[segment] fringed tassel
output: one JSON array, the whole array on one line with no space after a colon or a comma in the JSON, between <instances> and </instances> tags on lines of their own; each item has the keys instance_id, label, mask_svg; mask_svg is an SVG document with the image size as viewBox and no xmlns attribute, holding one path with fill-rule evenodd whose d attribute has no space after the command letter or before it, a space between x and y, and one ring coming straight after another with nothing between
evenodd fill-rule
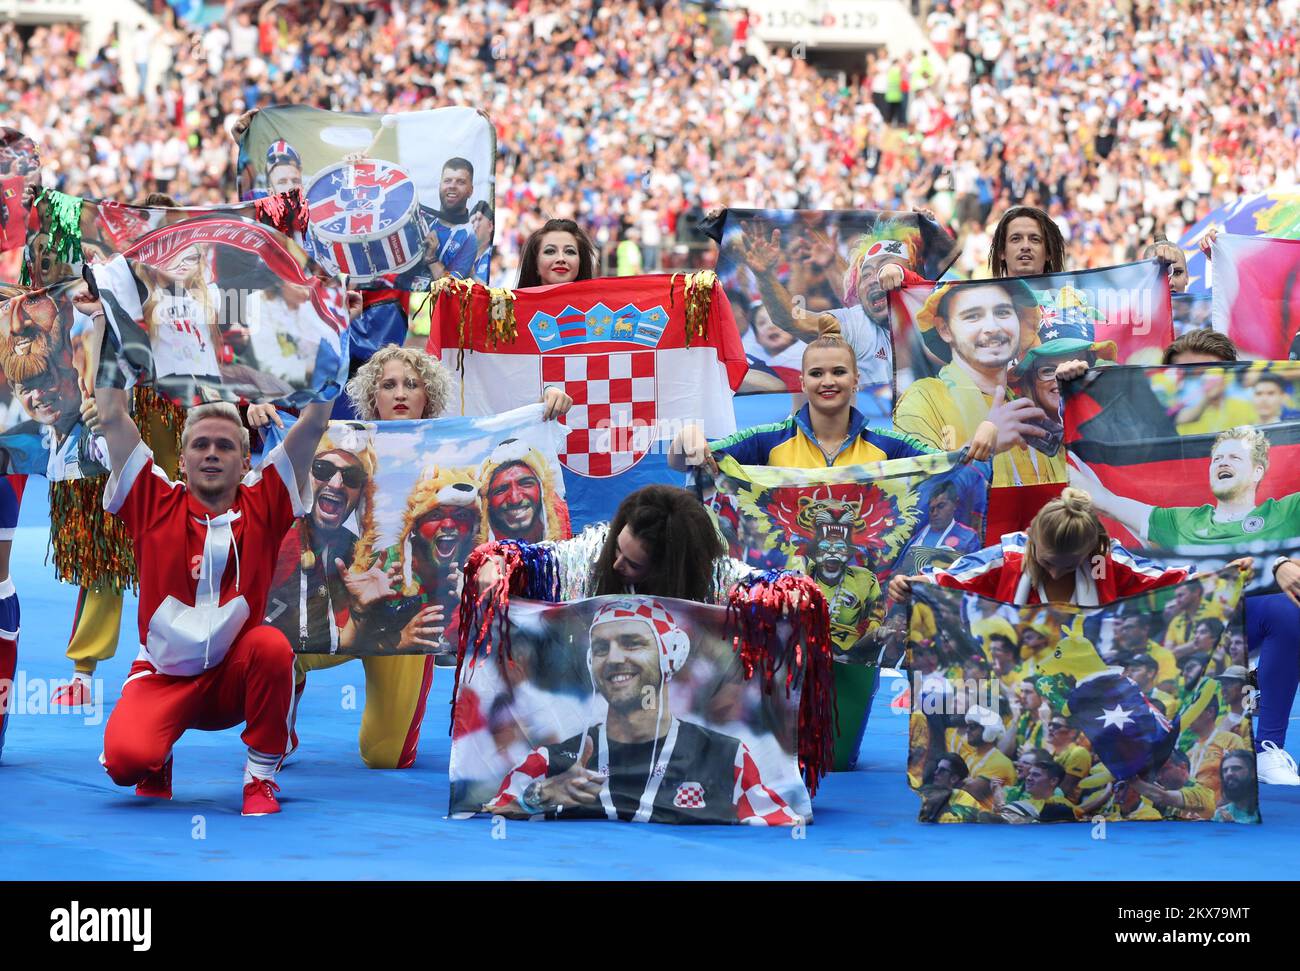
<instances>
[{"instance_id":1,"label":"fringed tassel","mask_svg":"<svg viewBox=\"0 0 1300 971\"><path fill-rule=\"evenodd\" d=\"M514 309L515 296L511 289L497 287L489 287L489 322L487 340L489 346L494 347L499 343L512 343L517 337L517 326Z\"/></svg>"},{"instance_id":2,"label":"fringed tassel","mask_svg":"<svg viewBox=\"0 0 1300 971\"><path fill-rule=\"evenodd\" d=\"M689 348L694 340L708 337L708 323L714 290L719 281L715 272L711 270L703 270L693 273L683 274L683 289L686 344ZM675 284L678 274L674 274L670 280L670 308L675 298Z\"/></svg>"},{"instance_id":3,"label":"fringed tassel","mask_svg":"<svg viewBox=\"0 0 1300 971\"><path fill-rule=\"evenodd\" d=\"M83 261L81 220L82 198L49 189L43 192L42 198L46 205L48 214L48 228L51 250L58 261L71 265Z\"/></svg>"},{"instance_id":4,"label":"fringed tassel","mask_svg":"<svg viewBox=\"0 0 1300 971\"><path fill-rule=\"evenodd\" d=\"M765 690L770 691L778 670L784 670L786 692L797 686L800 691L798 753L803 777L811 795L815 795L820 780L831 767L834 757L834 728L837 716L829 610L826 598L814 581L794 571L767 571L744 578L733 587L728 598L728 631L741 659L747 679L757 672L763 677Z\"/></svg>"},{"instance_id":5,"label":"fringed tassel","mask_svg":"<svg viewBox=\"0 0 1300 971\"><path fill-rule=\"evenodd\" d=\"M459 619L459 636L456 671L452 699L453 720L461 672L468 657L471 668L480 656L491 655L493 642L500 644L503 656L510 660L509 606L512 597L551 602L558 601L560 592L559 571L552 549L548 546L505 540L481 544L471 554L464 569ZM502 581L490 590L491 597L484 599L478 585L478 573L488 561L500 558Z\"/></svg>"},{"instance_id":6,"label":"fringed tassel","mask_svg":"<svg viewBox=\"0 0 1300 971\"><path fill-rule=\"evenodd\" d=\"M254 208L257 221L269 226L286 235L305 232L308 224L307 210L301 189L294 189L287 192L273 195L254 201Z\"/></svg>"},{"instance_id":7,"label":"fringed tassel","mask_svg":"<svg viewBox=\"0 0 1300 971\"><path fill-rule=\"evenodd\" d=\"M133 414L143 442L157 455L160 447L168 456L180 456L181 438L187 410L158 393L151 386L135 385L133 393ZM173 475L177 472L172 468L164 470Z\"/></svg>"},{"instance_id":8,"label":"fringed tassel","mask_svg":"<svg viewBox=\"0 0 1300 971\"><path fill-rule=\"evenodd\" d=\"M57 580L85 587L107 588L119 593L136 588L136 568L132 540L123 523L103 510L102 497L106 475L70 480L49 482L49 497L51 520L50 542Z\"/></svg>"}]
</instances>

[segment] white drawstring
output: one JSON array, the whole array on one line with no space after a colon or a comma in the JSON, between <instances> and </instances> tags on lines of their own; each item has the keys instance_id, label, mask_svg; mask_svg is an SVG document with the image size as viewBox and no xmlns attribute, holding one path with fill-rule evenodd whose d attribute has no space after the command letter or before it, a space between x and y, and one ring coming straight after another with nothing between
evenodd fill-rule
<instances>
[{"instance_id":1,"label":"white drawstring","mask_svg":"<svg viewBox=\"0 0 1300 971\"><path fill-rule=\"evenodd\" d=\"M212 555L210 551L211 525L211 518L205 512L206 530L204 540L204 556L201 567L203 571L207 573L209 586L208 595L209 604L213 599L213 580L212 576L213 570ZM209 664L210 643L213 625L213 613L210 609L206 611L207 617L207 635L205 641L205 648L203 669L207 671Z\"/></svg>"}]
</instances>

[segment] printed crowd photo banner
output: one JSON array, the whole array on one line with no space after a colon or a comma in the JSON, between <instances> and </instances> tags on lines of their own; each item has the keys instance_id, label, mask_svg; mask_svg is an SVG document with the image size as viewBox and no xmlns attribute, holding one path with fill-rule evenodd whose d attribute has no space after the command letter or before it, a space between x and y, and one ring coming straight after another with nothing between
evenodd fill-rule
<instances>
[{"instance_id":1,"label":"printed crowd photo banner","mask_svg":"<svg viewBox=\"0 0 1300 971\"><path fill-rule=\"evenodd\" d=\"M1065 417L1069 442L1070 483L1090 492L1111 536L1132 550L1147 550L1158 559L1195 562L1200 569L1213 568L1244 555L1254 555L1257 567L1252 594L1272 584L1270 565L1277 555L1300 555L1300 415L1293 398L1300 365L1287 362L1244 362L1232 364L1155 368L1117 367L1097 369L1066 386Z\"/></svg>"},{"instance_id":2,"label":"printed crowd photo banner","mask_svg":"<svg viewBox=\"0 0 1300 971\"><path fill-rule=\"evenodd\" d=\"M120 254L87 269L105 308L118 364L134 382L149 384L181 406L216 400L278 403L290 407L336 396L347 379L348 362L346 295L340 278L328 276L294 241L259 222L216 214L166 225L136 240Z\"/></svg>"},{"instance_id":3,"label":"printed crowd photo banner","mask_svg":"<svg viewBox=\"0 0 1300 971\"><path fill-rule=\"evenodd\" d=\"M450 814L463 818L481 813L526 818L794 826L812 822L811 798L800 773L798 737L801 672L747 663L733 638L726 608L648 597L603 597L554 605L514 599L509 610L509 653L496 649L463 660L456 694L450 767Z\"/></svg>"},{"instance_id":4,"label":"printed crowd photo banner","mask_svg":"<svg viewBox=\"0 0 1300 971\"><path fill-rule=\"evenodd\" d=\"M891 303L897 361L896 427L940 449L964 447L982 421L992 419L1001 431L1018 433L1025 442L995 456L988 529L990 539L1024 527L1043 502L1058 493L1066 478L1055 367L1067 361L1157 363L1173 334L1171 303L1165 267L1155 260L1101 269L1058 274L905 287Z\"/></svg>"},{"instance_id":5,"label":"printed crowd photo banner","mask_svg":"<svg viewBox=\"0 0 1300 971\"><path fill-rule=\"evenodd\" d=\"M475 546L491 539L514 539L532 543L569 538L570 530L555 445L555 424L541 421L541 404L490 417L378 422L331 422L311 467L312 502L308 514L285 536L265 619L285 633L297 653L339 653L351 655L454 653L463 564ZM272 427L272 445L284 434Z\"/></svg>"},{"instance_id":6,"label":"printed crowd photo banner","mask_svg":"<svg viewBox=\"0 0 1300 971\"><path fill-rule=\"evenodd\" d=\"M912 706L909 736L908 780L921 799L921 822L1008 823L1160 821L1261 822L1250 714L1243 706L1247 674L1243 643L1240 658L1230 653L1221 621L1186 646L1175 629L1183 608L1233 613L1242 591L1236 567L1145 595L1090 608L1059 604L1016 607L931 583L912 586ZM1171 618L1165 602L1180 609Z\"/></svg>"},{"instance_id":7,"label":"printed crowd photo banner","mask_svg":"<svg viewBox=\"0 0 1300 971\"><path fill-rule=\"evenodd\" d=\"M836 661L875 664L887 646L888 636L901 634L905 624L884 625L888 579L900 569L909 576L929 564L946 565L959 556L980 548L988 491L987 481L978 469L960 464L961 453L945 453L856 466L821 469L793 469L739 465L730 456L721 460L711 501L732 556L760 569L792 569L805 573L817 583L828 601ZM901 643L891 645L901 654Z\"/></svg>"},{"instance_id":8,"label":"printed crowd photo banner","mask_svg":"<svg viewBox=\"0 0 1300 971\"><path fill-rule=\"evenodd\" d=\"M75 297L89 298L89 286L78 278L37 290L16 286L0 286L0 474L36 474L58 482L104 473L107 454L103 439L88 434L81 420L81 402L93 391L104 330L90 314L79 309Z\"/></svg>"},{"instance_id":9,"label":"printed crowd photo banner","mask_svg":"<svg viewBox=\"0 0 1300 971\"><path fill-rule=\"evenodd\" d=\"M80 276L85 264L105 263L151 232L168 225L200 217L229 217L254 220L300 240L306 222L301 193L295 192L262 198L253 202L216 206L190 207L151 207L85 199L50 189L40 189L36 195L32 218L27 225L25 262L30 284L39 287Z\"/></svg>"},{"instance_id":10,"label":"printed crowd photo banner","mask_svg":"<svg viewBox=\"0 0 1300 971\"><path fill-rule=\"evenodd\" d=\"M22 269L22 249L28 218L28 211L24 204L24 188L30 186L34 189L40 184L40 154L35 141L16 128L0 127L0 281L20 281Z\"/></svg>"},{"instance_id":11,"label":"printed crowd photo banner","mask_svg":"<svg viewBox=\"0 0 1300 971\"><path fill-rule=\"evenodd\" d=\"M1213 300L1212 292L1207 290L1199 293L1184 292L1171 294L1171 299L1173 316L1174 336L1179 337L1191 330L1213 328L1212 314Z\"/></svg>"},{"instance_id":12,"label":"printed crowd photo banner","mask_svg":"<svg viewBox=\"0 0 1300 971\"><path fill-rule=\"evenodd\" d=\"M739 395L783 389L798 393L803 345L817 335L823 317L832 318L857 350L863 393L869 398L892 396L893 368L889 334L888 294L879 283L880 269L893 263L904 269L912 282L939 279L956 257L955 240L932 219L912 212L727 209L705 229L719 245L717 272L727 295L751 367ZM873 408L859 408L870 416Z\"/></svg>"},{"instance_id":13,"label":"printed crowd photo banner","mask_svg":"<svg viewBox=\"0 0 1300 971\"><path fill-rule=\"evenodd\" d=\"M731 398L747 371L743 353L731 322L727 299L710 271L686 275L652 275L586 281L512 291L450 282L437 286L427 349L460 379L459 399L465 415L491 414L539 400L545 386L559 387L573 398L573 408L560 421L567 433L560 455L575 530L610 518L622 496L644 484L682 481L667 465L667 447L686 423L699 424L711 440L735 431Z\"/></svg>"},{"instance_id":14,"label":"printed crowd photo banner","mask_svg":"<svg viewBox=\"0 0 1300 971\"><path fill-rule=\"evenodd\" d=\"M494 220L495 130L486 116L466 106L393 114L334 112L303 106L281 106L263 109L254 116L241 142L239 162L241 199L301 188L307 203L307 249L322 265L346 275L350 286L365 291L366 311L354 326L354 356L361 361L388 342L422 346L428 333L427 297L411 297L444 276L489 283Z\"/></svg>"},{"instance_id":15,"label":"printed crowd photo banner","mask_svg":"<svg viewBox=\"0 0 1300 971\"><path fill-rule=\"evenodd\" d=\"M1242 357L1270 360L1297 359L1300 355L1300 240L1249 237L1220 234L1212 244L1215 283L1212 301L1212 314L1214 329L1227 335L1237 346Z\"/></svg>"}]
</instances>

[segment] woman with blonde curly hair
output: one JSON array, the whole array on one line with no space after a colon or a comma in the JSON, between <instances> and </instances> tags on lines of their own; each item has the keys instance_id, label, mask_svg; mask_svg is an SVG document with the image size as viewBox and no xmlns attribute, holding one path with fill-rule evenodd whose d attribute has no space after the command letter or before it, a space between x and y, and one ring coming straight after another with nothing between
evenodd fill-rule
<instances>
[{"instance_id":1,"label":"woman with blonde curly hair","mask_svg":"<svg viewBox=\"0 0 1300 971\"><path fill-rule=\"evenodd\" d=\"M412 582L410 560L374 563L364 571L354 557L372 548L375 533L373 501L375 464L371 450L339 448L337 422L325 437L313 466L313 514L299 522L300 556L294 576L322 575L316 586L336 591L341 602L329 604L328 613L344 624L338 631L338 654L299 654L295 665L296 687L294 717L309 670L336 666L354 658L346 653L352 643L378 635L369 614L390 611L374 595L375 586L387 586L392 597L402 597ZM362 656L366 680L366 699L359 739L362 760L371 768L407 768L415 763L420 728L433 676L435 653L446 646L445 631L447 620L445 605L428 599L398 627L382 631L394 651L426 650L430 652ZM359 418L366 422L427 419L441 416L450 403L452 383L441 363L420 350L391 345L379 349L351 378L345 390ZM355 513L361 531L346 550L337 545L315 552L315 533L320 533L317 506L321 501L336 520ZM557 388L547 388L542 395L548 420L566 413L572 400ZM248 422L254 428L283 424L272 405L257 404L248 409ZM290 642L297 642L299 613L286 609L281 619L291 620ZM434 488L422 513L434 512L439 490ZM428 479L415 487L420 496L431 491ZM429 516L425 515L405 526L408 534ZM298 744L296 731L291 734L291 753Z\"/></svg>"}]
</instances>

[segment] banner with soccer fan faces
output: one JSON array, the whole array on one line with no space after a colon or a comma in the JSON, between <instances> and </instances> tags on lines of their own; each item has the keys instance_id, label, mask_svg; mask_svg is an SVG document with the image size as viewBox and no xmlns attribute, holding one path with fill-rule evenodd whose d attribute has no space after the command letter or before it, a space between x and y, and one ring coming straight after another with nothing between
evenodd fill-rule
<instances>
[{"instance_id":1,"label":"banner with soccer fan faces","mask_svg":"<svg viewBox=\"0 0 1300 971\"><path fill-rule=\"evenodd\" d=\"M1066 478L1055 366L1070 360L1158 363L1173 334L1171 305L1166 268L1155 260L1095 270L907 287L891 302L897 367L896 427L939 448L956 449L968 443L982 421L991 418L1004 430L1019 430L1026 444L1013 447L995 456L987 535L991 543L1001 534L1022 529L1046 500L1058 494ZM1021 409L1038 409L1027 417Z\"/></svg>"},{"instance_id":2,"label":"banner with soccer fan faces","mask_svg":"<svg viewBox=\"0 0 1300 971\"><path fill-rule=\"evenodd\" d=\"M268 604L267 622L282 630L298 653L361 655L403 653L418 654L454 652L463 564L476 545L494 539L515 539L532 543L569 538L570 530L555 445L556 424L541 421L542 406L535 405L489 418L374 422L332 422L317 448L310 475L313 497L309 512L284 539ZM284 434L273 427L272 445Z\"/></svg>"},{"instance_id":3,"label":"banner with soccer fan faces","mask_svg":"<svg viewBox=\"0 0 1300 971\"><path fill-rule=\"evenodd\" d=\"M1300 240L1264 238L1219 234L1212 243L1213 281L1212 313L1214 329L1225 334L1236 344L1242 357L1270 360L1300 359Z\"/></svg>"},{"instance_id":4,"label":"banner with soccer fan faces","mask_svg":"<svg viewBox=\"0 0 1300 971\"><path fill-rule=\"evenodd\" d=\"M910 717L908 775L921 800L920 821L1000 823L1188 820L1259 823L1258 786L1249 712L1243 706L1247 675L1244 657L1230 656L1221 622L1191 645L1175 646L1181 637L1164 606L1231 614L1242 592L1236 567L1147 594L1088 609L1059 603L1016 607L934 584L914 584L911 611L912 710Z\"/></svg>"},{"instance_id":5,"label":"banner with soccer fan faces","mask_svg":"<svg viewBox=\"0 0 1300 971\"><path fill-rule=\"evenodd\" d=\"M273 402L292 407L337 396L348 376L347 298L340 278L328 276L293 240L258 222L224 215L211 215L166 225L138 239L118 255L87 268L106 313L117 366L130 381L147 384L182 406L216 400Z\"/></svg>"},{"instance_id":6,"label":"banner with soccer fan faces","mask_svg":"<svg viewBox=\"0 0 1300 971\"><path fill-rule=\"evenodd\" d=\"M891 262L926 280L938 280L956 257L955 240L931 218L910 212L831 210L728 209L702 228L719 244L717 273L728 295L738 334L742 337L750 368L739 394L781 390L798 392L804 343L818 334L823 316L833 317L857 351L863 395L892 394L893 366L890 342L888 293L879 285L879 271Z\"/></svg>"},{"instance_id":7,"label":"banner with soccer fan faces","mask_svg":"<svg viewBox=\"0 0 1300 971\"><path fill-rule=\"evenodd\" d=\"M793 826L812 822L811 801L798 764L800 673L778 668L767 674L743 660L725 608L644 596L598 598L553 605L514 599L509 608L509 646L464 659L456 694L450 767L450 814L463 817L481 813L527 818Z\"/></svg>"},{"instance_id":8,"label":"banner with soccer fan faces","mask_svg":"<svg viewBox=\"0 0 1300 971\"><path fill-rule=\"evenodd\" d=\"M1284 361L1150 368L1124 367L1100 368L1067 385L1065 414L1071 483L1089 492L1111 536L1129 548L1168 561L1195 563L1199 569L1213 569L1241 556L1254 555L1257 567L1251 594L1273 587L1270 565L1278 555L1300 556L1300 413L1294 404L1295 382L1300 380L1300 365Z\"/></svg>"},{"instance_id":9,"label":"banner with soccer fan faces","mask_svg":"<svg viewBox=\"0 0 1300 971\"><path fill-rule=\"evenodd\" d=\"M0 474L35 474L59 481L104 473L108 454L102 438L88 434L80 416L83 399L93 390L104 332L102 323L78 309L73 297L90 294L86 282L75 279L37 290L16 286L0 286L0 432Z\"/></svg>"},{"instance_id":10,"label":"banner with soccer fan faces","mask_svg":"<svg viewBox=\"0 0 1300 971\"><path fill-rule=\"evenodd\" d=\"M230 217L256 221L300 240L306 217L300 192L294 192L259 199L253 202L215 206L169 207L130 205L113 201L97 201L69 195L52 189L40 189L33 205L34 216L27 225L23 268L31 285L39 287L81 276L86 264L104 263L150 233L165 226L199 217Z\"/></svg>"},{"instance_id":11,"label":"banner with soccer fan faces","mask_svg":"<svg viewBox=\"0 0 1300 971\"><path fill-rule=\"evenodd\" d=\"M366 310L354 324L352 354L361 362L386 343L403 343L422 348L428 335L428 297L411 295L428 291L431 283L444 276L489 283L494 221L495 130L486 116L467 106L389 114L327 111L302 105L265 108L254 116L240 143L239 172L241 200L300 187L307 203L307 251L325 267L347 275L350 287L362 289Z\"/></svg>"},{"instance_id":12,"label":"banner with soccer fan faces","mask_svg":"<svg viewBox=\"0 0 1300 971\"><path fill-rule=\"evenodd\" d=\"M740 465L729 457L722 459L710 502L730 547L730 555L760 569L794 569L814 579L828 600L835 660L861 664L876 663L883 653L901 654L905 618L886 624L886 588L893 573L915 574L928 565L945 566L961 555L980 549L988 490L987 481L977 468L960 464L960 453L945 453L857 466L815 469L794 469Z\"/></svg>"},{"instance_id":13,"label":"banner with soccer fan faces","mask_svg":"<svg viewBox=\"0 0 1300 971\"><path fill-rule=\"evenodd\" d=\"M736 431L731 394L747 373L743 352L731 323L727 299L710 270L695 274L653 275L585 281L513 291L456 284L437 287L427 353L438 356L459 381L458 399L465 414L490 414L537 401L547 386L559 387L573 399L573 407L560 421L568 434L560 451L575 529L611 518L621 498L642 485L682 481L667 465L668 445L685 424L699 424L711 440Z\"/></svg>"}]
</instances>

